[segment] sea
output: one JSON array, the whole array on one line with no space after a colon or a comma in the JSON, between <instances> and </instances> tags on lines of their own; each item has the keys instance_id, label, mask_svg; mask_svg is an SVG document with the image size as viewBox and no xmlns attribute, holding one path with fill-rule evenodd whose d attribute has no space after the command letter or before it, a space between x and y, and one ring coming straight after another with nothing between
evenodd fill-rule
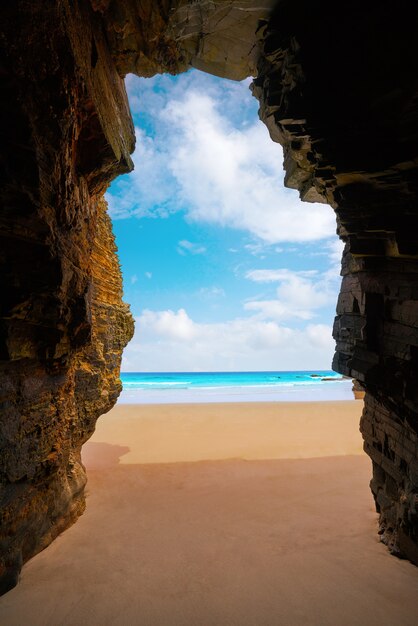
<instances>
[{"instance_id":1,"label":"sea","mask_svg":"<svg viewBox=\"0 0 418 626\"><path fill-rule=\"evenodd\" d=\"M307 370L305 371L263 371L241 372L173 372L143 373L125 372L121 373L123 389L119 403L144 404L232 402L320 401L329 400L350 400L354 398L352 391L352 381L330 370Z\"/></svg>"}]
</instances>

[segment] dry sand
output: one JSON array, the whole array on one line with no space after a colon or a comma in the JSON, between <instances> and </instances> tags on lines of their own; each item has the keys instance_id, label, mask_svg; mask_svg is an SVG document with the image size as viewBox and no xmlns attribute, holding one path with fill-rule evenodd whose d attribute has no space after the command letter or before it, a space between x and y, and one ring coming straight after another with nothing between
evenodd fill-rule
<instances>
[{"instance_id":1,"label":"dry sand","mask_svg":"<svg viewBox=\"0 0 418 626\"><path fill-rule=\"evenodd\" d=\"M98 422L96 432L84 449L83 461L92 468L104 461L104 449L97 455L95 445L102 442L115 443L124 447L120 461L122 464L187 462L205 460L220 460L236 458L251 460L290 458L305 458L355 454L362 454L362 440L359 430L359 422L363 403L354 401L250 403L151 405L118 405Z\"/></svg>"},{"instance_id":2,"label":"dry sand","mask_svg":"<svg viewBox=\"0 0 418 626\"><path fill-rule=\"evenodd\" d=\"M317 626L415 626L418 622L418 568L390 556L377 539L376 519L369 490L370 460L360 453L361 443L358 427L361 402L290 403L292 404L119 406L101 420L92 442L86 445L84 459L89 468L88 507L82 519L24 567L20 585L0 600L0 624L6 626Z\"/></svg>"}]
</instances>

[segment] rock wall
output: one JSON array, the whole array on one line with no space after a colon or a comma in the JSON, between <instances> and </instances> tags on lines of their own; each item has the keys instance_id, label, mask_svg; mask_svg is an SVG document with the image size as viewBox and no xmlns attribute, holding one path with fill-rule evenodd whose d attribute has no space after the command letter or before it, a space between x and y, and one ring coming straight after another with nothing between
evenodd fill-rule
<instances>
[{"instance_id":1,"label":"rock wall","mask_svg":"<svg viewBox=\"0 0 418 626\"><path fill-rule=\"evenodd\" d=\"M166 72L176 74L192 67L218 76L241 80L255 73L259 55L258 44L255 34L259 20L268 18L277 0L197 0L163 0L138 2L134 0L92 0L92 4L103 19L112 55L121 76L131 72L143 77Z\"/></svg>"},{"instance_id":2,"label":"rock wall","mask_svg":"<svg viewBox=\"0 0 418 626\"><path fill-rule=\"evenodd\" d=\"M122 78L129 71L146 77L158 72L176 73L192 67L237 80L254 74L253 92L260 102L260 114L274 140L284 145L286 186L299 189L302 200L327 202L336 210L339 234L346 243L343 264L343 279L334 330L337 346L334 368L358 380L367 392L361 426L366 449L373 461L372 489L380 515L382 536L392 551L417 562L418 450L418 240L417 233L418 41L415 20L409 18L412 2L388 3L352 0L346 3L281 0L157 0L17 0L0 6L1 163L0 264L2 295L0 314L0 515L0 592L15 585L21 564L46 545L83 512L85 476L79 451L94 429L97 417L111 408L120 390L119 372L121 351L133 333L133 321L122 299L120 272L102 194L113 177L132 168L133 129Z\"/></svg>"},{"instance_id":3,"label":"rock wall","mask_svg":"<svg viewBox=\"0 0 418 626\"><path fill-rule=\"evenodd\" d=\"M361 425L365 449L373 461L372 490L380 517L380 533L392 552L418 563L418 446L418 215L417 211L418 181L417 143L418 129L418 43L416 22L408 18L411 3L406 2L394 12L391 3L353 1L344 5L326 1L319 3L282 1L270 21L260 26L258 33L262 53L253 90L261 104L260 115L267 125L273 139L284 146L287 186L299 189L302 200L327 202L336 210L339 235L346 243L342 266L343 278L334 327L337 348L333 368L345 375L358 379L366 391L365 404Z\"/></svg>"},{"instance_id":4,"label":"rock wall","mask_svg":"<svg viewBox=\"0 0 418 626\"><path fill-rule=\"evenodd\" d=\"M134 148L133 129L123 85L107 49L100 24L85 4L28 0L1 5L1 111L2 129L0 243L1 308L0 313L0 503L0 592L14 586L22 563L39 551L83 512L86 475L80 460L80 448L92 433L97 417L111 408L120 391L119 371L121 352L134 330L128 307L121 302L122 286L111 228L101 196L111 178L132 168L129 154Z\"/></svg>"}]
</instances>

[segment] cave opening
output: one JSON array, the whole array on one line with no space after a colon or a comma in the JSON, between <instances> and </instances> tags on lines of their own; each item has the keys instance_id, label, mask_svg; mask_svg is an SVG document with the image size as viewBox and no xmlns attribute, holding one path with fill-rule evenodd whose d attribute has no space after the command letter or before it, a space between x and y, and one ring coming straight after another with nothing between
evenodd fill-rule
<instances>
[{"instance_id":1,"label":"cave opening","mask_svg":"<svg viewBox=\"0 0 418 626\"><path fill-rule=\"evenodd\" d=\"M274 371L325 370L329 373L334 351L332 327L340 281L340 262L343 244L335 235L336 228L335 215L328 205L301 202L296 191L283 188L282 148L272 141L264 124L258 120L258 101L251 96L250 79L238 83L193 70L175 77L162 75L147 79L128 76L128 95L136 129L136 151L133 155L135 171L117 179L110 187L107 198L124 279L124 295L137 322L136 334L124 352L122 372ZM292 219L297 210L301 219Z\"/></svg>"},{"instance_id":2,"label":"cave opening","mask_svg":"<svg viewBox=\"0 0 418 626\"><path fill-rule=\"evenodd\" d=\"M1 591L15 586L23 563L46 546L84 512L86 475L80 456L81 447L93 433L98 417L112 408L121 390L119 375L122 350L133 334L132 317L122 299L122 286L111 226L103 196L112 179L131 170L135 136L122 77L131 72L143 77L166 72L179 74L192 67L236 80L255 75L253 92L260 104L260 115L273 139L284 146L285 186L298 190L303 201L326 201L337 214L338 230L346 245L342 261L342 280L333 332L337 341L334 370L359 381L366 393L361 428L366 452L373 461L372 491L380 518L380 535L392 553L418 563L418 477L417 332L418 304L416 238L418 99L418 39L409 8L395 11L389 3L351 3L342 20L336 3L284 2L243 3L177 2L139 3L110 0L59 0L50 3L21 0L2 4L1 61L2 145L0 247L2 290L0 331L1 405ZM273 299L271 292L249 300L248 315L264 315ZM200 241L183 237L177 240L186 257ZM251 220L247 225L266 237L263 220ZM190 329L191 316L177 315L176 326ZM297 208L284 227L301 220L302 209ZM259 262L247 271L288 268L268 267ZM166 320L153 317L155 323L161 330ZM276 303L268 312L283 315ZM312 275L298 276L311 283Z\"/></svg>"}]
</instances>

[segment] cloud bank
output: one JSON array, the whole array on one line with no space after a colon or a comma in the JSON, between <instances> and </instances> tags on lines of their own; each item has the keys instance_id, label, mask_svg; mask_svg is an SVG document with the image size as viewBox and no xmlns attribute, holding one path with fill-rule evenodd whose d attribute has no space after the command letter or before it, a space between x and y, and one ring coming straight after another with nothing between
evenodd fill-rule
<instances>
[{"instance_id":1,"label":"cloud bank","mask_svg":"<svg viewBox=\"0 0 418 626\"><path fill-rule=\"evenodd\" d=\"M233 90L228 83L205 83L196 73L183 78L187 89L181 90L182 76L178 80L174 91L156 91L154 102L146 88L143 100L138 92L138 82L132 82L130 99L134 112L148 116L151 121L148 131L136 128L137 146L134 156L135 171L118 183L108 197L112 218L120 219L134 215L162 217L177 211L183 211L189 220L240 229L267 243L313 241L328 237L335 231L335 217L331 208L325 205L301 203L296 191L285 189L283 185L282 148L271 141L266 128L259 120L249 122L240 107L251 98L247 82L235 84Z\"/></svg>"},{"instance_id":2,"label":"cloud bank","mask_svg":"<svg viewBox=\"0 0 418 626\"><path fill-rule=\"evenodd\" d=\"M303 330L293 329L275 322L249 317L218 323L195 323L183 308L176 311L169 310L159 311L146 310L136 320L137 334L124 353L124 371L136 371L141 368L150 371L159 371L163 362L167 371L207 371L222 370L226 371L265 370L285 370L300 369L301 355L305 369L316 368L328 369L334 345L331 335L331 328L323 324L308 324ZM138 364L147 365L138 369Z\"/></svg>"},{"instance_id":3,"label":"cloud bank","mask_svg":"<svg viewBox=\"0 0 418 626\"><path fill-rule=\"evenodd\" d=\"M249 235L243 251L234 245L227 250L235 255L245 252L251 260L241 276L260 288L261 293L243 301L240 316L224 321L210 322L209 309L216 299L228 302L228 293L221 287L200 285L195 297L205 303L206 309L197 322L183 307L173 310L164 304L143 310L137 318L136 335L124 353L123 369L127 371L148 370L230 370L324 368L329 369L334 348L330 323L323 323L323 311L335 303L339 284L339 264L343 245L336 239L330 243L330 238L335 231L335 215L327 205L301 203L297 192L283 187L282 148L272 142L264 125L254 118L254 103L248 89L248 80L242 83L222 82L194 71L176 78L160 77L145 79L128 78L129 99L135 117L142 116L141 128L136 128L137 146L134 156L135 172L117 180L108 196L112 219L151 217L160 220L178 212L191 222L235 229ZM298 253L303 243L321 242L315 252L307 246L308 254L329 257L329 269L322 272L312 269L288 269L286 257L283 265L260 267L267 250L275 249L278 254ZM179 236L175 248L180 256L210 255L204 244ZM151 271L144 274L151 279Z\"/></svg>"}]
</instances>

